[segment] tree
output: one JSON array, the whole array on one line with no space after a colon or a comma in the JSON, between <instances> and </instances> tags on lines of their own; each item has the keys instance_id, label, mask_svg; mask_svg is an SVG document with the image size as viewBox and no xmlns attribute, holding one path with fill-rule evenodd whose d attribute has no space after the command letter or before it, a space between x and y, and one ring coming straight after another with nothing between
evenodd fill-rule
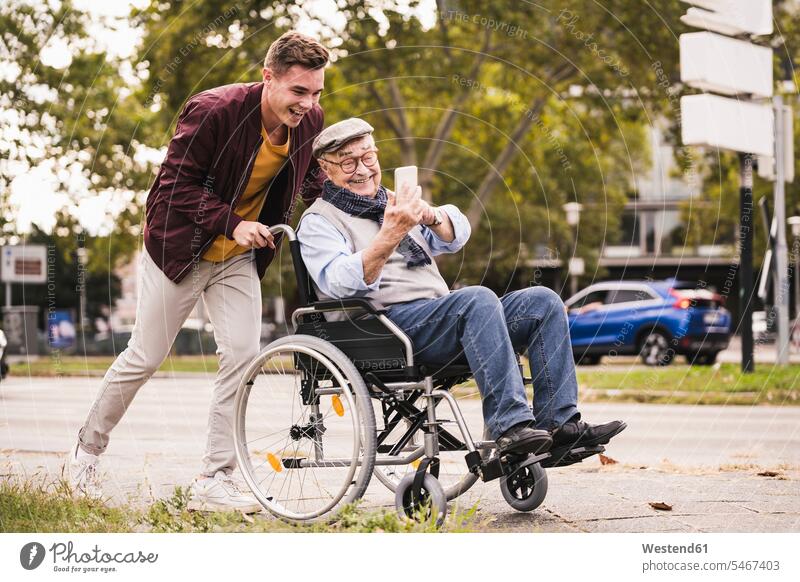
<instances>
[{"instance_id":1,"label":"tree","mask_svg":"<svg viewBox=\"0 0 800 582\"><path fill-rule=\"evenodd\" d=\"M5 111L5 122L0 129L0 206L5 224L3 240L18 233L8 201L11 184L14 178L43 164L52 172L60 191L67 193L74 203L83 195L92 195L106 189L117 189L136 192L146 188L152 175L152 165L138 158L142 142L150 140L144 121L148 113L130 94L129 85L137 75L136 70L126 70L127 63L109 56L94 41L88 31L89 16L73 7L69 0L58 3L31 3L15 0L0 5L0 62L7 73L0 77L0 104ZM128 238L124 253L130 254L135 247L136 230L138 209L134 206L121 216L116 235ZM42 55L55 50L69 56L65 61L55 66L42 61Z\"/></svg>"},{"instance_id":2,"label":"tree","mask_svg":"<svg viewBox=\"0 0 800 582\"><path fill-rule=\"evenodd\" d=\"M383 165L387 173L396 165L418 164L423 188L436 203L455 202L467 211L475 233L471 248L479 241L494 240L487 261L501 260L496 271L471 257L460 270L447 267L448 275L501 288L506 278L487 274L512 271L530 255L531 244L554 246L562 256L571 247L560 207L571 198L609 207L612 230L630 185L630 177L643 163L641 119L658 107L636 87L652 84L655 74L646 53L677 53L670 30L648 35L642 42L624 29L635 22L651 26L664 17L677 21L678 1L672 2L659 15L616 1L607 6L555 3L545 10L520 2L493 6L469 1L451 5L440 2L433 28L411 15L420 9L417 1L403 7L393 2L339 1L340 27L319 20L320 34L333 49L335 62L328 72L323 102L328 122L357 114L375 125ZM183 102L194 92L229 82L258 79L266 47L283 31L310 17L306 3L253 2L245 9L223 0L189 6L183 2L157 3L136 16L146 32L141 56L151 74L142 92L158 103L161 127L170 127ZM581 245L596 252L600 240L591 233L604 232L603 216L588 216ZM570 84L585 88L583 97L570 97Z\"/></svg>"}]
</instances>

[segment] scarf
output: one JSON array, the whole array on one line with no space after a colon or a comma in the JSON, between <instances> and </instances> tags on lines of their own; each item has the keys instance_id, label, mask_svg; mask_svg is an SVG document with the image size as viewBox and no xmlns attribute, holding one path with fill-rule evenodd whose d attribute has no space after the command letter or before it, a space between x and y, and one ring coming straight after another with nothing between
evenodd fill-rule
<instances>
[{"instance_id":1,"label":"scarf","mask_svg":"<svg viewBox=\"0 0 800 582\"><path fill-rule=\"evenodd\" d=\"M388 197L385 189L381 184L374 198L358 195L347 189L336 186L329 180L325 180L323 190L322 199L344 212L355 217L372 220L382 225ZM422 247L407 234L398 245L397 249L406 261L407 267L412 268L431 264L431 259Z\"/></svg>"}]
</instances>

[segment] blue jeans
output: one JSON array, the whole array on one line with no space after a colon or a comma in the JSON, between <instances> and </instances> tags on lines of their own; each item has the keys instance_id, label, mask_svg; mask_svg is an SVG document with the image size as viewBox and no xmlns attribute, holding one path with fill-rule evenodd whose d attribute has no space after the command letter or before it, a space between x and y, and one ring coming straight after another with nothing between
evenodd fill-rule
<instances>
[{"instance_id":1,"label":"blue jeans","mask_svg":"<svg viewBox=\"0 0 800 582\"><path fill-rule=\"evenodd\" d=\"M533 409L537 428L549 430L561 425L577 413L577 384L569 334L567 315L560 297L549 288L533 287L510 293L499 298L487 287L473 286L457 290L437 299L425 299L389 306L387 315L412 339L418 361L443 365L466 356L481 393L484 421L495 439L510 427L521 422L534 420L518 369L515 353L522 353L527 349L533 375L534 397Z\"/></svg>"}]
</instances>

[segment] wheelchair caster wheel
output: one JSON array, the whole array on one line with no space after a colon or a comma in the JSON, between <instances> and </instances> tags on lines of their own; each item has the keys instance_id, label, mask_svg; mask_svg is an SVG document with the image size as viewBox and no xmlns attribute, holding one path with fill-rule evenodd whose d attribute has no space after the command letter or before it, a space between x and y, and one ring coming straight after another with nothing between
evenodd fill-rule
<instances>
[{"instance_id":1,"label":"wheelchair caster wheel","mask_svg":"<svg viewBox=\"0 0 800 582\"><path fill-rule=\"evenodd\" d=\"M500 480L501 493L506 501L513 509L523 512L531 511L539 507L544 500L547 492L548 484L546 472L538 462L520 468Z\"/></svg>"},{"instance_id":2,"label":"wheelchair caster wheel","mask_svg":"<svg viewBox=\"0 0 800 582\"><path fill-rule=\"evenodd\" d=\"M424 475L419 500L413 500L412 490L415 474L411 473L405 476L396 487L395 496L395 503L398 514L402 517L407 517L415 520L424 521L431 520L434 514L436 526L441 526L445 519L447 511L447 502L444 490L437 479L428 473Z\"/></svg>"}]
</instances>

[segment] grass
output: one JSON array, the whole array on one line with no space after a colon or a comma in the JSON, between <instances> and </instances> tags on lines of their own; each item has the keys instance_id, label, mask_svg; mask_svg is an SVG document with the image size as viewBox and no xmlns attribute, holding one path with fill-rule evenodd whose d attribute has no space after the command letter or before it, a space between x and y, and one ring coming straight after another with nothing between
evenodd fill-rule
<instances>
[{"instance_id":1,"label":"grass","mask_svg":"<svg viewBox=\"0 0 800 582\"><path fill-rule=\"evenodd\" d=\"M188 488L176 487L171 498L159 500L144 510L127 507L110 507L99 501L73 496L68 485L64 481L46 482L40 479L19 480L5 479L0 482L0 532L78 533L191 532L240 532L355 533L374 532L403 533L464 532L477 531L480 525L476 517L476 508L450 513L441 529L430 520L421 523L401 518L392 510L362 510L356 504L343 507L335 522L321 522L305 525L293 525L265 515L247 516L237 512L221 513L188 512Z\"/></svg>"},{"instance_id":2,"label":"grass","mask_svg":"<svg viewBox=\"0 0 800 582\"><path fill-rule=\"evenodd\" d=\"M754 373L742 375L739 365L726 363L713 366L692 366L676 364L666 367L647 368L638 364L608 364L607 359L599 366L578 368L578 378L580 389L579 398L581 402L605 401L683 404L774 405L800 405L800 365L777 366L758 364ZM28 362L15 363L11 367L11 375L20 377L37 376L75 376L102 375L114 360L110 356L84 357L70 356L58 359L46 357ZM215 355L199 356L173 356L168 358L160 368L161 372L192 372L215 373L219 366ZM468 382L454 390L455 395L480 397L475 382Z\"/></svg>"},{"instance_id":3,"label":"grass","mask_svg":"<svg viewBox=\"0 0 800 582\"><path fill-rule=\"evenodd\" d=\"M40 376L82 376L103 375L115 359L110 356L68 356L54 357L44 356L37 359L12 363L10 367L10 375L19 377ZM158 370L164 372L190 372L215 373L218 369L218 358L213 354L206 355L180 356L169 356Z\"/></svg>"},{"instance_id":4,"label":"grass","mask_svg":"<svg viewBox=\"0 0 800 582\"><path fill-rule=\"evenodd\" d=\"M800 365L776 366L760 364L753 373L742 373L739 364L728 363L712 366L677 366L646 368L639 367L619 368L602 364L595 369L579 370L580 401L610 401L693 404L800 405Z\"/></svg>"}]
</instances>

